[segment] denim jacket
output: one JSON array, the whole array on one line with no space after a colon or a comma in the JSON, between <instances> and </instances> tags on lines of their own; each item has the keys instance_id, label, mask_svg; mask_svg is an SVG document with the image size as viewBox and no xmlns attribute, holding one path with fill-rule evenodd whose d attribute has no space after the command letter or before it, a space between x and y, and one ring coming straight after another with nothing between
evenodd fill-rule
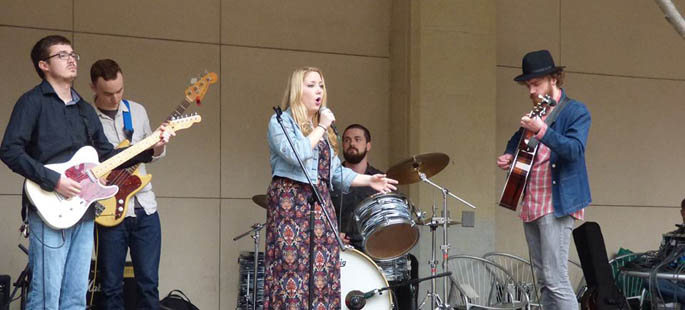
<instances>
[{"instance_id":1,"label":"denim jacket","mask_svg":"<svg viewBox=\"0 0 685 310\"><path fill-rule=\"evenodd\" d=\"M550 148L551 152L549 163L552 171L552 192L554 215L558 217L569 215L591 204L591 194L585 160L585 149L591 122L590 112L582 102L568 98L568 102L557 118L549 127L540 141L545 145ZM521 127L518 132L514 134L508 143L505 153L515 154L518 142L523 131ZM562 100L566 96L565 91L562 90Z\"/></svg>"},{"instance_id":2,"label":"denim jacket","mask_svg":"<svg viewBox=\"0 0 685 310\"><path fill-rule=\"evenodd\" d=\"M308 182L286 137L283 130L277 120L276 113L271 118L268 125L267 138L270 151L270 161L272 173L272 177L275 176L285 177L303 183L308 183ZM310 177L313 182L317 182L318 176L318 166L319 154L318 145L312 149L309 140L301 131L297 125L291 114L291 110L287 109L282 115L283 124L285 129L292 141L295 149L306 168ZM333 185L340 186L344 193L348 192L353 179L358 175L354 171L341 165L340 159L336 156L332 147L328 144L330 149L331 159L331 163L329 173L329 189L333 189Z\"/></svg>"}]
</instances>

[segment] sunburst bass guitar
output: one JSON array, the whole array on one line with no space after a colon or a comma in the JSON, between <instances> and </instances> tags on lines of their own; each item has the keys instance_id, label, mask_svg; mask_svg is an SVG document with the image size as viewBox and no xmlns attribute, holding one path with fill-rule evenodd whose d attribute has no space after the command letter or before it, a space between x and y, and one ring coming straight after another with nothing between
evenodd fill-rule
<instances>
[{"instance_id":1,"label":"sunburst bass guitar","mask_svg":"<svg viewBox=\"0 0 685 310\"><path fill-rule=\"evenodd\" d=\"M102 211L96 216L95 221L97 224L108 227L112 227L121 223L124 219L130 204L134 195L144 188L150 182L153 177L149 174L143 175L139 173L139 169L140 163L123 169L114 169L107 177L107 185L117 185L120 189L113 197L98 201L102 207ZM183 102L179 104L166 120L181 116L186 110L190 104L194 102L198 104L202 101L210 85L216 83L218 79L216 73L211 72L206 74L187 88L185 91L185 97ZM130 145L130 140L124 140L116 148L126 147Z\"/></svg>"}]
</instances>

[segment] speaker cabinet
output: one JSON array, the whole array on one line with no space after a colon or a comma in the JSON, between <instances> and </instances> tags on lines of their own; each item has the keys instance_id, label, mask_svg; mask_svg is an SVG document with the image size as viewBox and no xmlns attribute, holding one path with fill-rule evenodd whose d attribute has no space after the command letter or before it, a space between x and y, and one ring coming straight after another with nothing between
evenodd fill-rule
<instances>
[{"instance_id":1,"label":"speaker cabinet","mask_svg":"<svg viewBox=\"0 0 685 310\"><path fill-rule=\"evenodd\" d=\"M131 262L126 261L124 269L123 287L124 303L125 310L134 310L136 307L138 296L138 291L134 276L134 269ZM103 301L102 296L100 272L94 270L95 263L93 260L91 263L89 282L91 286L88 291L86 303L88 305L92 305L89 309L97 310L103 308L102 305Z\"/></svg>"},{"instance_id":2,"label":"speaker cabinet","mask_svg":"<svg viewBox=\"0 0 685 310\"><path fill-rule=\"evenodd\" d=\"M0 275L0 310L9 310L9 301L10 287L11 279L9 275Z\"/></svg>"}]
</instances>

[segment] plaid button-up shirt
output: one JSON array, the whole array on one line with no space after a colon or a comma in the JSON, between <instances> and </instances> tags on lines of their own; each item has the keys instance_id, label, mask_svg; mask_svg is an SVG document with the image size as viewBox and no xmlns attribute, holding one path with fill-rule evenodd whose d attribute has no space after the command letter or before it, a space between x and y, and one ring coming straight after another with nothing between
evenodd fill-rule
<instances>
[{"instance_id":1,"label":"plaid button-up shirt","mask_svg":"<svg viewBox=\"0 0 685 310\"><path fill-rule=\"evenodd\" d=\"M552 185L552 179L550 165L550 157L551 149L540 142L533 166L530 172L528 183L525 190L525 194L520 215L521 219L525 222L531 222L547 214L553 213ZM584 208L575 212L571 216L579 220L584 220ZM545 126L537 135L539 140L543 136L547 128Z\"/></svg>"}]
</instances>

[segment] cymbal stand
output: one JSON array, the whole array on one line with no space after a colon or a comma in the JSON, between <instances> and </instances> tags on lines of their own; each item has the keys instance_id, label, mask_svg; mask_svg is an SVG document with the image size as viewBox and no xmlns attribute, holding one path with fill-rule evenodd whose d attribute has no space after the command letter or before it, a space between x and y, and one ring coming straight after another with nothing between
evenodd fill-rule
<instances>
[{"instance_id":1,"label":"cymbal stand","mask_svg":"<svg viewBox=\"0 0 685 310\"><path fill-rule=\"evenodd\" d=\"M448 272L448 264L449 250L450 246L448 240L448 227L449 217L447 209L447 197L448 195L468 206L475 209L476 207L463 199L453 194L446 188L440 186L428 179L425 174L417 170L418 175L422 181L438 189L442 192L443 200L443 206L442 217L435 217L436 207L433 205L433 217L431 220L431 228L433 241L432 250L431 273L432 276L436 275L437 271L437 262L435 258L435 248L436 244L435 235L435 229L433 225L437 226L442 223L443 231L443 243L440 247L443 254L442 267L442 272ZM443 277L443 297L445 298L444 303L438 300L437 309L449 309L447 297L448 295L448 281L447 277ZM434 291L435 287L435 279L433 279L431 283L431 307L436 307L435 300L436 295Z\"/></svg>"},{"instance_id":2,"label":"cymbal stand","mask_svg":"<svg viewBox=\"0 0 685 310\"><path fill-rule=\"evenodd\" d=\"M436 278L434 277L437 273L437 264L438 264L435 253L436 246L437 242L436 235L436 230L439 225L437 218L433 217L428 225L426 225L430 227L432 239L431 256L430 264L431 268L431 287L429 293L428 291L418 308L421 309L425 305L427 297L431 297L431 304L430 309L435 309L437 305L441 304L443 303L439 295L435 294ZM436 207L434 204L432 208L433 213L431 214L435 215L436 211Z\"/></svg>"},{"instance_id":3,"label":"cymbal stand","mask_svg":"<svg viewBox=\"0 0 685 310\"><path fill-rule=\"evenodd\" d=\"M252 309L255 310L257 309L257 291L258 265L259 248L260 232L264 225L265 224L257 223L252 226L252 229L232 239L236 241L249 234L252 233L251 237L254 241L254 261L253 282L252 303ZM243 297L249 302L250 298L249 273L246 286L246 295Z\"/></svg>"}]
</instances>

